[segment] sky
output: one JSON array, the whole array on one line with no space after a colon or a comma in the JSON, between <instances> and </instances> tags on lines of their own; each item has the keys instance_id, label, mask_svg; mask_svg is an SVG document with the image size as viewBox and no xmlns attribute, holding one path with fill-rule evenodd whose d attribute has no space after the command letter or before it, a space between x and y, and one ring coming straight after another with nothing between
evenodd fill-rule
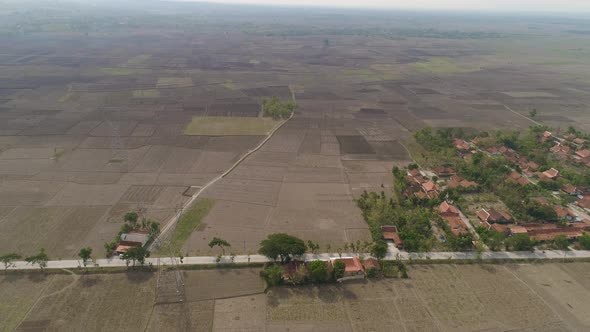
<instances>
[{"instance_id":1,"label":"sky","mask_svg":"<svg viewBox=\"0 0 590 332\"><path fill-rule=\"evenodd\" d=\"M313 6L361 7L366 8L386 8L431 9L463 10L502 11L538 11L571 12L590 12L590 0L180 0L183 1L194 1L224 3L257 4Z\"/></svg>"}]
</instances>

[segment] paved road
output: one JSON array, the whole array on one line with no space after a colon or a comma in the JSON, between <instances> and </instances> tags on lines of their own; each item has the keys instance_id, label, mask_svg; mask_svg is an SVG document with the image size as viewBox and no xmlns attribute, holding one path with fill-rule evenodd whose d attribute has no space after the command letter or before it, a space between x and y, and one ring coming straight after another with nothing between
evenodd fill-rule
<instances>
[{"instance_id":1,"label":"paved road","mask_svg":"<svg viewBox=\"0 0 590 332\"><path fill-rule=\"evenodd\" d=\"M484 252L481 257L483 260L512 259L538 259L553 260L567 258L590 258L590 251L585 251L573 250L569 251L547 250L546 251L524 252ZM394 260L398 258L405 260L413 259L450 260L468 260L476 258L476 253L472 252L441 252L419 253L411 253L395 250L397 251L390 251L385 258L387 260ZM175 264L184 265L205 265L216 264L216 257L210 256L198 256L196 257L185 257L181 264L178 258L175 258ZM76 268L82 266L81 260L60 260L58 261L49 261L46 267L55 269L70 268ZM240 255L234 257L234 263L261 263L270 261L265 257L260 255ZM125 261L118 258L111 259L97 259L96 263L98 267L126 267ZM320 254L305 254L305 260L328 260L331 258L338 258L340 254L334 253L324 253ZM146 265L171 265L172 261L168 256L163 258L146 258ZM21 269L26 270L39 269L37 265L33 266L23 261L17 261L14 266L8 269ZM230 257L224 257L219 264L227 264L232 263ZM358 256L360 254L347 253L343 253L342 257ZM369 254L363 254L364 257L369 257ZM90 262L89 267L94 266Z\"/></svg>"}]
</instances>

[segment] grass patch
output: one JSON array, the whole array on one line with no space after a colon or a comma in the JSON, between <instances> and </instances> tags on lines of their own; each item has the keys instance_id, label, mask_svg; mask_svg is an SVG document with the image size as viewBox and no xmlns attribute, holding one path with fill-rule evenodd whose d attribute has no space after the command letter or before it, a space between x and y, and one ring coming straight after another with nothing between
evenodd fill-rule
<instances>
[{"instance_id":1,"label":"grass patch","mask_svg":"<svg viewBox=\"0 0 590 332\"><path fill-rule=\"evenodd\" d=\"M127 62L127 64L132 65L139 65L143 64L152 57L150 56L152 55L143 54L130 58Z\"/></svg>"},{"instance_id":2,"label":"grass patch","mask_svg":"<svg viewBox=\"0 0 590 332\"><path fill-rule=\"evenodd\" d=\"M155 89L147 89L143 90L134 90L133 93L133 97L136 98L156 98L160 97L160 93L159 90Z\"/></svg>"},{"instance_id":3,"label":"grass patch","mask_svg":"<svg viewBox=\"0 0 590 332\"><path fill-rule=\"evenodd\" d=\"M175 253L181 250L187 240L195 229L200 225L202 221L208 214L214 205L214 200L210 199L201 199L192 204L182 215L178 221L174 231L171 236L167 246L164 247L159 251L168 254L171 252Z\"/></svg>"},{"instance_id":4,"label":"grass patch","mask_svg":"<svg viewBox=\"0 0 590 332\"><path fill-rule=\"evenodd\" d=\"M213 136L236 135L266 135L279 122L270 118L238 117L193 117L192 122L185 128L184 135L206 135Z\"/></svg>"},{"instance_id":5,"label":"grass patch","mask_svg":"<svg viewBox=\"0 0 590 332\"><path fill-rule=\"evenodd\" d=\"M236 83L235 83L231 80L226 80L225 82L221 84L224 87L230 90L238 90L238 87Z\"/></svg>"},{"instance_id":6,"label":"grass patch","mask_svg":"<svg viewBox=\"0 0 590 332\"><path fill-rule=\"evenodd\" d=\"M425 61L418 62L413 64L414 70L425 73L441 74L464 73L478 71L480 70L480 67L472 64L465 63L461 65L458 65L447 58L441 57L434 57L436 58L431 58Z\"/></svg>"},{"instance_id":7,"label":"grass patch","mask_svg":"<svg viewBox=\"0 0 590 332\"><path fill-rule=\"evenodd\" d=\"M101 74L117 76L138 75L140 75L150 73L150 70L140 69L131 68L117 67L106 67L104 68L100 68L100 70L99 70Z\"/></svg>"},{"instance_id":8,"label":"grass patch","mask_svg":"<svg viewBox=\"0 0 590 332\"><path fill-rule=\"evenodd\" d=\"M507 95L514 98L535 98L539 97L552 98L556 98L557 96L553 94L548 92L538 91L509 91L507 92L503 92L503 94Z\"/></svg>"},{"instance_id":9,"label":"grass patch","mask_svg":"<svg viewBox=\"0 0 590 332\"><path fill-rule=\"evenodd\" d=\"M159 77L157 83L157 87L161 88L162 87L188 87L193 86L193 83L192 78L188 77Z\"/></svg>"}]
</instances>

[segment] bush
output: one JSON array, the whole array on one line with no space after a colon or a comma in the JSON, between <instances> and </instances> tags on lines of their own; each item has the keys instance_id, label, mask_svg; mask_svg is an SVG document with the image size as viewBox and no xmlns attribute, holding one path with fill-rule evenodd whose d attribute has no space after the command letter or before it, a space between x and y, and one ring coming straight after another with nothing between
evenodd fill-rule
<instances>
[{"instance_id":1,"label":"bush","mask_svg":"<svg viewBox=\"0 0 590 332\"><path fill-rule=\"evenodd\" d=\"M383 276L387 278L398 278L399 276L399 272L398 268L394 265L390 264L387 264L383 266Z\"/></svg>"},{"instance_id":2,"label":"bush","mask_svg":"<svg viewBox=\"0 0 590 332\"><path fill-rule=\"evenodd\" d=\"M283 269L281 266L277 265L271 265L267 267L260 273L263 278L264 278L266 282L268 287L278 286L278 285L282 284L283 280Z\"/></svg>"},{"instance_id":3,"label":"bush","mask_svg":"<svg viewBox=\"0 0 590 332\"><path fill-rule=\"evenodd\" d=\"M578 242L582 250L590 250L590 235L587 233L583 233L583 235L582 236L578 238Z\"/></svg>"},{"instance_id":4,"label":"bush","mask_svg":"<svg viewBox=\"0 0 590 332\"><path fill-rule=\"evenodd\" d=\"M343 277L344 277L346 265L342 261L338 260L334 263L333 273L334 279L337 280Z\"/></svg>"},{"instance_id":5,"label":"bush","mask_svg":"<svg viewBox=\"0 0 590 332\"><path fill-rule=\"evenodd\" d=\"M371 249L371 253L375 258L379 259L383 259L386 255L388 251L388 247L386 242L382 240L377 240L373 245Z\"/></svg>"},{"instance_id":6,"label":"bush","mask_svg":"<svg viewBox=\"0 0 590 332\"><path fill-rule=\"evenodd\" d=\"M366 270L366 276L369 278L374 278L378 276L379 272L378 268L372 267Z\"/></svg>"},{"instance_id":7,"label":"bush","mask_svg":"<svg viewBox=\"0 0 590 332\"><path fill-rule=\"evenodd\" d=\"M506 249L517 251L527 251L532 250L536 243L526 234L517 234L510 237L505 241Z\"/></svg>"},{"instance_id":8,"label":"bush","mask_svg":"<svg viewBox=\"0 0 590 332\"><path fill-rule=\"evenodd\" d=\"M313 283L323 283L327 281L328 279L328 272L326 267L326 263L322 261L314 261L310 263L309 263L307 269L308 267L310 281Z\"/></svg>"}]
</instances>

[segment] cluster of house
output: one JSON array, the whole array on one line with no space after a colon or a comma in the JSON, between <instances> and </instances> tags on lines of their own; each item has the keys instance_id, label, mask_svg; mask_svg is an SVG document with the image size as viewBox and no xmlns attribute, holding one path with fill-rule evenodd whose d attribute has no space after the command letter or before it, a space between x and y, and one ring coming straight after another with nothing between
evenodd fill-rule
<instances>
[{"instance_id":1,"label":"cluster of house","mask_svg":"<svg viewBox=\"0 0 590 332\"><path fill-rule=\"evenodd\" d=\"M477 216L481 223L485 227L507 235L522 234L527 234L532 239L539 241L551 241L560 235L564 235L569 239L575 239L584 233L590 230L590 221L583 220L579 220L576 214L567 209L560 206L554 206L555 210L561 219L568 222L567 225L534 223L518 225L514 224L514 219L511 213L505 210L489 209L482 209L477 212Z\"/></svg>"},{"instance_id":2,"label":"cluster of house","mask_svg":"<svg viewBox=\"0 0 590 332\"><path fill-rule=\"evenodd\" d=\"M568 134L563 136L562 138L553 136L551 132L544 132L544 139L553 141L555 145L549 149L560 159L565 160L569 160L576 163L583 164L590 167L590 150L585 146L588 146L588 140L578 137L574 134Z\"/></svg>"},{"instance_id":3,"label":"cluster of house","mask_svg":"<svg viewBox=\"0 0 590 332\"><path fill-rule=\"evenodd\" d=\"M372 258L361 259L357 257L340 257L338 258L332 258L327 261L323 261L326 265L327 270L331 272L334 268L337 261L344 263L345 269L343 279L358 279L365 278L367 273L371 269L380 269L380 264L376 259ZM290 262L283 265L283 279L288 281L293 280L297 273L302 273L307 274L307 266L312 261L291 260Z\"/></svg>"},{"instance_id":4,"label":"cluster of house","mask_svg":"<svg viewBox=\"0 0 590 332\"><path fill-rule=\"evenodd\" d=\"M128 250L133 247L142 247L146 245L150 238L148 231L138 230L134 230L127 233L121 234L119 241L115 248L115 252L119 255L124 253Z\"/></svg>"},{"instance_id":5,"label":"cluster of house","mask_svg":"<svg viewBox=\"0 0 590 332\"><path fill-rule=\"evenodd\" d=\"M529 160L525 157L520 155L514 150L505 146L499 147L492 146L485 149L485 151L492 155L501 155L503 156L512 163L519 166L522 171L522 173L529 177L536 177L545 180L556 180L559 176L559 171L553 168L542 172L539 171L540 165L534 162ZM522 185L526 185L530 183L530 181L520 173L513 171L509 176L509 181Z\"/></svg>"},{"instance_id":6,"label":"cluster of house","mask_svg":"<svg viewBox=\"0 0 590 332\"><path fill-rule=\"evenodd\" d=\"M427 177L424 173L417 169L413 169L409 171L406 180L408 186L404 194L408 197L414 196L420 198L426 198L433 199L437 198L440 194L440 190L437 184L431 179Z\"/></svg>"},{"instance_id":7,"label":"cluster of house","mask_svg":"<svg viewBox=\"0 0 590 332\"><path fill-rule=\"evenodd\" d=\"M577 198L576 203L577 206L583 209L590 214L590 189L586 188L579 187L569 184L567 184L561 187L561 191L569 195Z\"/></svg>"},{"instance_id":8,"label":"cluster of house","mask_svg":"<svg viewBox=\"0 0 590 332\"><path fill-rule=\"evenodd\" d=\"M466 223L464 222L463 218L459 209L446 201L445 201L438 207L438 211L442 218L448 225L452 234L456 236L469 234L469 230Z\"/></svg>"}]
</instances>

